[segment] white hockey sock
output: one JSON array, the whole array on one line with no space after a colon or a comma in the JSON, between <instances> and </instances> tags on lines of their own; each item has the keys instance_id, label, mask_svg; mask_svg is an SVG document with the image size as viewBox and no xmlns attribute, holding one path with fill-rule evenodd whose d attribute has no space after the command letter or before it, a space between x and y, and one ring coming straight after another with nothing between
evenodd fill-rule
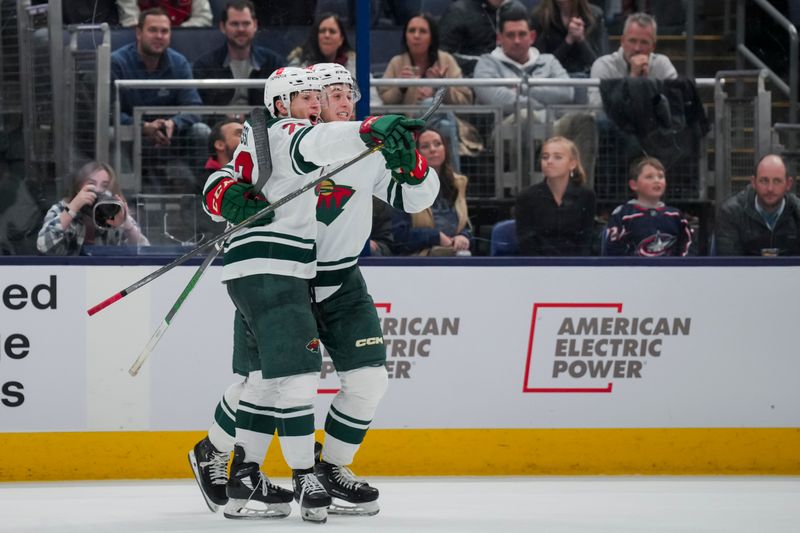
<instances>
[{"instance_id":1,"label":"white hockey sock","mask_svg":"<svg viewBox=\"0 0 800 533\"><path fill-rule=\"evenodd\" d=\"M275 419L282 451L287 464L293 469L306 469L314 467L314 412L313 403L316 393L319 377L319 373L309 373L300 375L291 376L277 380L278 396L275 412Z\"/></svg>"},{"instance_id":2,"label":"white hockey sock","mask_svg":"<svg viewBox=\"0 0 800 533\"><path fill-rule=\"evenodd\" d=\"M245 452L245 462L255 462L262 465L276 428L276 422L274 414L275 399L277 394L276 380L272 379L266 380L261 378L260 371L251 372L244 385L236 412L236 433L235 438L236 444L242 446Z\"/></svg>"},{"instance_id":3,"label":"white hockey sock","mask_svg":"<svg viewBox=\"0 0 800 533\"><path fill-rule=\"evenodd\" d=\"M236 412L242 391L244 387L244 382L238 382L228 387L216 409L214 418L215 420L208 432L209 439L216 449L223 452L229 452L233 451L235 440L235 432Z\"/></svg>"},{"instance_id":4,"label":"white hockey sock","mask_svg":"<svg viewBox=\"0 0 800 533\"><path fill-rule=\"evenodd\" d=\"M388 378L385 367L383 365L374 367L365 367L338 374L342 385L332 403L325 422L325 440L322 455L325 461L336 465L345 466L351 464L372 421L378 405L388 386Z\"/></svg>"}]
</instances>

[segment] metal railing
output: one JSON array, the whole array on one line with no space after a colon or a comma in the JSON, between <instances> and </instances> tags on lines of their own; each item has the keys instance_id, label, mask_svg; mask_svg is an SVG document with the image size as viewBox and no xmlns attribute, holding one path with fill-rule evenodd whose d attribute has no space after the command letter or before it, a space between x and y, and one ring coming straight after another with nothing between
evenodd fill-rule
<instances>
[{"instance_id":1,"label":"metal railing","mask_svg":"<svg viewBox=\"0 0 800 533\"><path fill-rule=\"evenodd\" d=\"M745 45L746 26L747 22L745 14L745 0L737 0L736 26L737 60L737 70L744 70L743 59L747 59L752 64L766 71L769 78L789 99L789 123L796 123L798 118L798 55L800 39L796 28L788 19L766 0L751 0L787 32L790 40L789 59L789 84L785 82Z\"/></svg>"},{"instance_id":2,"label":"metal railing","mask_svg":"<svg viewBox=\"0 0 800 533\"><path fill-rule=\"evenodd\" d=\"M715 106L715 173L717 177L715 181L714 198L718 206L733 193L733 181L735 177L749 176L754 163L770 150L771 93L765 89L765 79L768 75L765 70L753 70L749 71L721 71L717 73L714 96ZM756 78L756 95L751 98L730 98L725 91L726 80L740 81L747 78Z\"/></svg>"},{"instance_id":3,"label":"metal railing","mask_svg":"<svg viewBox=\"0 0 800 533\"><path fill-rule=\"evenodd\" d=\"M780 154L784 157L787 165L788 176L795 177L794 186L796 192L798 190L797 181L797 173L800 168L800 150L791 147L796 146L795 141L800 135L800 124L778 123L773 124L773 134L770 152Z\"/></svg>"},{"instance_id":4,"label":"metal railing","mask_svg":"<svg viewBox=\"0 0 800 533\"><path fill-rule=\"evenodd\" d=\"M104 23L97 25L76 25L67 27L68 41L64 54L64 105L63 134L65 149L63 154L64 168L74 169L87 160L95 160L110 164L108 123L110 100L110 70L111 36L109 25ZM91 49L81 49L78 43L81 33L99 31L101 36L96 46ZM64 195L70 184L62 184L59 195Z\"/></svg>"},{"instance_id":5,"label":"metal railing","mask_svg":"<svg viewBox=\"0 0 800 533\"><path fill-rule=\"evenodd\" d=\"M485 140L491 141L493 148L491 164L494 180L486 195L500 198L513 195L526 185L537 180L539 176L535 171L535 150L522 147L533 147L552 133L552 120L530 127L525 120L516 120L512 126L502 125L499 105L478 106L442 106L441 112L452 111L457 114L483 113L494 117L494 129L481 132ZM149 114L182 112L221 114L246 112L250 107L150 107L137 109L133 126L125 127L120 122L119 91L157 87L166 89L184 87L210 88L261 87L263 82L256 80L117 80L114 89L116 95L114 117L115 145L115 165L120 171L125 186L141 193L141 119ZM726 80L757 76L760 71L745 71L744 73L728 72L714 79L704 78L695 80L698 87L715 87L715 121L712 134L698 152L696 199L701 200L707 198L707 191L713 186L715 199L730 190L729 177L731 144L730 140L731 120L724 118L729 111L724 104L727 94L724 90ZM372 81L375 86L437 87L442 86L504 86L516 88L517 96L512 114L517 118L525 111L533 113L533 100L529 98L527 105L521 97L537 87L552 86L594 88L599 87L600 79L543 79L493 78L489 79L377 79ZM762 75L757 98L752 105L757 106L755 129L757 133L749 150L756 157L765 151L764 137L768 138L770 97L768 91L764 90ZM131 174L123 171L120 143L126 139L133 142L134 163ZM594 113L600 109L589 105L549 106L544 109L551 116L560 110ZM425 106L381 105L376 110L408 113L413 114ZM714 143L716 154L716 171L712 174L708 169L706 154L710 142ZM504 143L511 146L509 161L500 146ZM627 190L623 188L618 192L626 196Z\"/></svg>"}]
</instances>

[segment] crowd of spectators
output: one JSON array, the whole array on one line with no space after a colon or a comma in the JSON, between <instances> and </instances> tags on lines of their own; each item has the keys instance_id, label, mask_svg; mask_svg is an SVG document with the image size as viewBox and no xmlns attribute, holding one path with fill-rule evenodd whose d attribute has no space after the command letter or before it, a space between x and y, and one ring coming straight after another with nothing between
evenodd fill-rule
<instances>
[{"instance_id":1,"label":"crowd of spectators","mask_svg":"<svg viewBox=\"0 0 800 533\"><path fill-rule=\"evenodd\" d=\"M658 30L655 17L635 10L636 2L624 1L619 12L603 13L607 2L582 0L542 0L522 3L514 0L453 0L439 17L391 2L381 6L401 28L401 49L376 76L406 79L467 78L597 78L604 82L587 94L568 86L535 86L524 96L511 86L450 86L444 103L502 105L508 123L543 124L545 106L587 102L602 112L570 112L552 121L553 136L540 146L524 145L536 151L543 180L518 192L513 213L520 255L688 255L693 236L685 213L664 203L667 173L671 162L653 157L643 148L648 140L616 123L607 105L622 82L626 91L639 91L643 80L654 95L654 109L640 113L656 122L667 103L661 83L679 77L669 57L655 52ZM114 25L135 28L135 42L118 47L112 55L112 79L264 79L281 65L304 66L320 62L340 63L355 75L356 51L347 38L353 13L317 12L315 2L279 2L271 15L249 0L104 0L78 3L64 15L67 23L106 21ZM364 252L373 255L466 255L476 247L468 212L467 176L460 174L464 132L472 125L452 112L436 113L419 139L419 148L442 178L442 191L433 208L414 216L381 208L375 210L375 230ZM750 186L720 208L712 251L721 255L799 255L800 203L791 190L793 183L780 156L770 155L757 164ZM142 184L159 193L166 177L182 179L182 192L197 193L205 174L229 162L244 116L234 115L207 124L193 112L148 116L142 124L142 160L162 161L157 152L169 147L168 168L143 165ZM76 174L84 181L48 211L36 245L40 253L79 253L82 243L146 242L129 212L111 168L103 168L110 182L100 187L87 180L86 167ZM165 89L127 89L120 91L122 124L131 124L136 106L261 106L262 89ZM605 219L599 221L595 195L595 171L624 184L626 175L598 156L598 136L618 147L633 198L619 197L619 206ZM170 46L173 28L210 27L215 24L226 40L222 45L192 61ZM308 38L284 56L255 42L256 33L269 25L288 23L308 25ZM80 210L96 200L97 189L110 190L124 208L124 220L99 226ZM382 86L376 96L386 105L425 105L431 102L433 87ZM607 25L621 33L619 50L610 52ZM517 113L518 96L526 108L529 95L534 116Z\"/></svg>"}]
</instances>

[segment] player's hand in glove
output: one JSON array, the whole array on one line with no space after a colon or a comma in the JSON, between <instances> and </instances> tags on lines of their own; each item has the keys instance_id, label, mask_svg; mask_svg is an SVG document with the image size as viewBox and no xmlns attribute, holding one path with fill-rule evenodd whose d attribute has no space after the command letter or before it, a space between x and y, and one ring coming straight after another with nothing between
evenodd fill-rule
<instances>
[{"instance_id":1,"label":"player's hand in glove","mask_svg":"<svg viewBox=\"0 0 800 533\"><path fill-rule=\"evenodd\" d=\"M428 175L429 171L429 167L426 158L417 151L415 149L415 164L413 170L409 172L395 170L396 167L391 167L392 178L398 183L402 184L417 185L422 183ZM387 168L389 164L388 157L387 159Z\"/></svg>"},{"instance_id":2,"label":"player's hand in glove","mask_svg":"<svg viewBox=\"0 0 800 533\"><path fill-rule=\"evenodd\" d=\"M226 187L222 193L222 197L220 213L224 218L233 224L237 224L266 208L269 204L264 196L256 192L251 184L237 181L228 178L232 184L224 180L217 187ZM272 221L274 217L274 212L270 212L258 219L251 226L265 225Z\"/></svg>"},{"instance_id":3,"label":"player's hand in glove","mask_svg":"<svg viewBox=\"0 0 800 533\"><path fill-rule=\"evenodd\" d=\"M366 145L371 148L379 144L383 145L382 150L387 153L393 153L397 151L404 151L413 150L415 146L415 140L414 133L422 129L426 125L424 121L417 119L410 119L401 115L368 116L361 124L359 134Z\"/></svg>"},{"instance_id":4,"label":"player's hand in glove","mask_svg":"<svg viewBox=\"0 0 800 533\"><path fill-rule=\"evenodd\" d=\"M382 145L381 152L386 160L386 167L394 171L405 173L412 172L416 163L415 153L415 133L424 126L424 121L416 119L409 119L400 115L370 116L361 123L360 134L362 139L368 147Z\"/></svg>"}]
</instances>

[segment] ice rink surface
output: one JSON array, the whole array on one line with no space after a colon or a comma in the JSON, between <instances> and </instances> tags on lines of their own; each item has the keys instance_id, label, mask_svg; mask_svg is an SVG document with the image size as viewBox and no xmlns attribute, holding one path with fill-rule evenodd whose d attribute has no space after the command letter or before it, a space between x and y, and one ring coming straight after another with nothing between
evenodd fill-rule
<instances>
[{"instance_id":1,"label":"ice rink surface","mask_svg":"<svg viewBox=\"0 0 800 533\"><path fill-rule=\"evenodd\" d=\"M800 533L800 477L460 477L456 478L374 478L369 481L381 490L381 512L375 517L330 517L325 526L302 522L295 503L289 518L257 521L231 520L209 512L193 480L38 483L0 483L0 531L17 533L122 532L184 532L309 531L452 532L623 533L627 532L688 533ZM274 479L289 488L289 479Z\"/></svg>"}]
</instances>

